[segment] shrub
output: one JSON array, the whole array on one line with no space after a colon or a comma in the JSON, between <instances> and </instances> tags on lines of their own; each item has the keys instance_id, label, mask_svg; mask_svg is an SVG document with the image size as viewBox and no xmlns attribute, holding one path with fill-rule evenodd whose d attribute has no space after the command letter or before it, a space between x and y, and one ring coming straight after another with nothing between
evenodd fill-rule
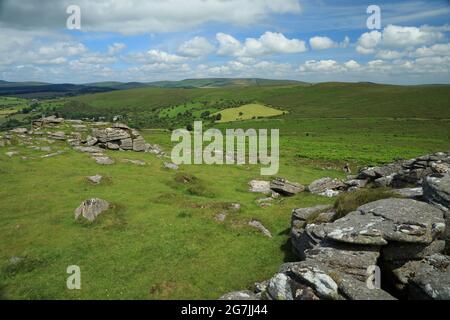
<instances>
[{"instance_id":1,"label":"shrub","mask_svg":"<svg viewBox=\"0 0 450 320\"><path fill-rule=\"evenodd\" d=\"M397 198L401 197L395 194L391 190L383 188L375 188L373 189L363 189L357 190L353 192L349 192L341 194L336 200L334 206L337 214L335 219L338 219L342 217L355 210L362 205L379 200L389 198Z\"/></svg>"}]
</instances>

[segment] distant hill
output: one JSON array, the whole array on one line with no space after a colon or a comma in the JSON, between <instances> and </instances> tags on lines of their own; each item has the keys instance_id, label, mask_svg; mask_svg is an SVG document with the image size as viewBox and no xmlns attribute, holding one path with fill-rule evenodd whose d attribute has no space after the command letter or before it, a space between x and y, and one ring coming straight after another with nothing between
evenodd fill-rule
<instances>
[{"instance_id":1,"label":"distant hill","mask_svg":"<svg viewBox=\"0 0 450 320\"><path fill-rule=\"evenodd\" d=\"M307 83L298 81L290 80L273 80L269 79L249 78L206 78L202 79L187 79L179 81L161 81L148 83L148 85L152 87L169 88L209 88L232 87L240 87L263 86L279 86L300 85L304 84L305 86Z\"/></svg>"},{"instance_id":2,"label":"distant hill","mask_svg":"<svg viewBox=\"0 0 450 320\"><path fill-rule=\"evenodd\" d=\"M276 80L252 78L208 78L206 79L187 79L179 81L161 81L145 83L143 82L123 82L113 81L82 84L55 84L40 82L11 82L0 80L0 96L18 96L26 98L50 98L64 96L71 96L92 93L96 93L120 90L125 90L150 87L157 88L213 88L236 87L259 87L280 86L303 85L309 85L304 82L289 80Z\"/></svg>"}]
</instances>

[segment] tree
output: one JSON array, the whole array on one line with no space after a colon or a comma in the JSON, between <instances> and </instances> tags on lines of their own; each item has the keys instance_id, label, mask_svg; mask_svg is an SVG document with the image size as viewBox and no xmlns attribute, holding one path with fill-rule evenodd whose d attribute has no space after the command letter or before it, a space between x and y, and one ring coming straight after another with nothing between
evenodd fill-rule
<instances>
[{"instance_id":1,"label":"tree","mask_svg":"<svg viewBox=\"0 0 450 320\"><path fill-rule=\"evenodd\" d=\"M221 113L220 113L216 115L216 121L220 121L222 118L222 117Z\"/></svg>"},{"instance_id":2,"label":"tree","mask_svg":"<svg viewBox=\"0 0 450 320\"><path fill-rule=\"evenodd\" d=\"M186 129L189 131L193 131L193 127L192 124L188 123L190 124L187 124Z\"/></svg>"}]
</instances>

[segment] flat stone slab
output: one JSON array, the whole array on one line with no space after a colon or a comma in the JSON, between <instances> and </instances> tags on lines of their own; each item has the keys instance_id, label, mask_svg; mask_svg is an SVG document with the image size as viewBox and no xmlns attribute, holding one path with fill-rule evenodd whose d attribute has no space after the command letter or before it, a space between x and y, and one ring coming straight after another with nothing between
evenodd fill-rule
<instances>
[{"instance_id":1,"label":"flat stone slab","mask_svg":"<svg viewBox=\"0 0 450 320\"><path fill-rule=\"evenodd\" d=\"M442 211L426 203L421 202L409 199L384 199L367 204L360 207L355 211L342 218L337 220L333 223L327 224L325 228L326 238L340 242L357 244L381 246L385 245L390 241L410 243L422 243L429 244L436 238L444 233L445 229L445 224Z\"/></svg>"}]
</instances>

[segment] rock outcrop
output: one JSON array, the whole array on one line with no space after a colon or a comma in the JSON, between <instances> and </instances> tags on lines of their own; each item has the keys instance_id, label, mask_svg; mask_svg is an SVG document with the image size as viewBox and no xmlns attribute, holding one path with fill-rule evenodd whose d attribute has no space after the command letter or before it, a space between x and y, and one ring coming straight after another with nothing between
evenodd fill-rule
<instances>
[{"instance_id":1,"label":"rock outcrop","mask_svg":"<svg viewBox=\"0 0 450 320\"><path fill-rule=\"evenodd\" d=\"M281 178L276 178L270 182L270 189L282 195L287 196L292 196L305 190L305 187L299 183L291 182L285 179Z\"/></svg>"}]
</instances>

